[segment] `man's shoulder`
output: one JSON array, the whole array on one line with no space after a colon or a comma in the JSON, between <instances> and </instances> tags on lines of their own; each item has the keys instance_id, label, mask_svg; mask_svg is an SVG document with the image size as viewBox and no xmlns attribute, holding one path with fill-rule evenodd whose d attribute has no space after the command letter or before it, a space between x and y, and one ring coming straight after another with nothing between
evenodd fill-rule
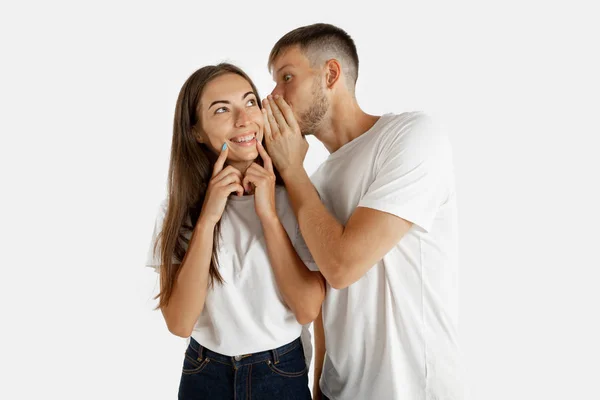
<instances>
[{"instance_id":1,"label":"man's shoulder","mask_svg":"<svg viewBox=\"0 0 600 400\"><path fill-rule=\"evenodd\" d=\"M390 145L389 141L403 145L425 143L431 139L438 138L443 131L439 118L432 114L421 111L413 111L399 114L387 114L383 116L387 119L382 126L382 135L386 146Z\"/></svg>"},{"instance_id":2,"label":"man's shoulder","mask_svg":"<svg viewBox=\"0 0 600 400\"><path fill-rule=\"evenodd\" d=\"M431 124L435 124L435 118L430 114L423 111L411 111L409 112L405 112L398 114L392 113L384 114L382 117L384 122L383 126L389 130L395 130L409 128L416 126Z\"/></svg>"}]
</instances>

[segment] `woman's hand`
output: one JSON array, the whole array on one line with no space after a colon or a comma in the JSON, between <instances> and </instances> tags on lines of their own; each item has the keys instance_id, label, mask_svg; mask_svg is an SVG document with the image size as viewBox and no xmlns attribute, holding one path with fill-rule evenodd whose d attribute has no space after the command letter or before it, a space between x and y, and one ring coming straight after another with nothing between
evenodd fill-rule
<instances>
[{"instance_id":1,"label":"woman's hand","mask_svg":"<svg viewBox=\"0 0 600 400\"><path fill-rule=\"evenodd\" d=\"M255 207L257 214L262 222L272 219L278 218L275 206L275 183L276 179L274 174L272 161L261 143L257 141L257 149L263 160L264 167L256 163L252 163L246 171L242 182L244 188L249 188L251 183L255 188L254 193Z\"/></svg>"},{"instance_id":2,"label":"woman's hand","mask_svg":"<svg viewBox=\"0 0 600 400\"><path fill-rule=\"evenodd\" d=\"M242 175L240 171L230 165L223 169L228 153L228 149L224 143L223 149L216 162L213 169L212 177L209 183L202 208L200 218L212 224L216 224L221 218L227 202L228 196L235 191L240 196L244 194L244 189L241 184L242 180Z\"/></svg>"}]
</instances>

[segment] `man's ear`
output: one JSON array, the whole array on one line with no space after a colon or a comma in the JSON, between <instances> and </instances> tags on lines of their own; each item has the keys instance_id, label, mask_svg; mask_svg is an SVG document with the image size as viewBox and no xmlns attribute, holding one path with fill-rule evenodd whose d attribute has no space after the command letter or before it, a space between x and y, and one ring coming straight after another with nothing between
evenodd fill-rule
<instances>
[{"instance_id":1,"label":"man's ear","mask_svg":"<svg viewBox=\"0 0 600 400\"><path fill-rule=\"evenodd\" d=\"M333 88L336 83L340 80L342 70L341 64L335 59L331 59L326 62L326 84L329 89Z\"/></svg>"}]
</instances>

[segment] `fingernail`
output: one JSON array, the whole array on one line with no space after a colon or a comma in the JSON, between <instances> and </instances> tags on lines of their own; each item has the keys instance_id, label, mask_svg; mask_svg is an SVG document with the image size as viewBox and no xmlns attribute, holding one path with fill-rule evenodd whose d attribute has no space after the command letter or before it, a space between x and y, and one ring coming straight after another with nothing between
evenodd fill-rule
<instances>
[{"instance_id":1,"label":"fingernail","mask_svg":"<svg viewBox=\"0 0 600 400\"><path fill-rule=\"evenodd\" d=\"M222 147L222 151L225 151L227 149L227 145L225 142Z\"/></svg>"},{"instance_id":2,"label":"fingernail","mask_svg":"<svg viewBox=\"0 0 600 400\"><path fill-rule=\"evenodd\" d=\"M275 99L279 99L280 96L276 94L274 97Z\"/></svg>"}]
</instances>

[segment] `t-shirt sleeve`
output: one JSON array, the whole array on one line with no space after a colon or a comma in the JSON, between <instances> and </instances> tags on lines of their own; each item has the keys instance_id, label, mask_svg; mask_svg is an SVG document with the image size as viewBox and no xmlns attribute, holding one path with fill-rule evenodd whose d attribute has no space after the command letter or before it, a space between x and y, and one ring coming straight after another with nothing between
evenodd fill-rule
<instances>
[{"instance_id":1,"label":"t-shirt sleeve","mask_svg":"<svg viewBox=\"0 0 600 400\"><path fill-rule=\"evenodd\" d=\"M375 161L375 178L357 206L375 209L392 214L411 222L428 232L440 207L448 198L450 189L449 181L452 175L451 148L447 137L436 121L423 113L417 113L406 121L383 133Z\"/></svg>"},{"instance_id":2,"label":"t-shirt sleeve","mask_svg":"<svg viewBox=\"0 0 600 400\"><path fill-rule=\"evenodd\" d=\"M296 232L294 244L295 249L300 258L308 268L312 271L319 271L318 267L314 261L312 256L304 240L299 227L299 224L296 224Z\"/></svg>"},{"instance_id":3,"label":"t-shirt sleeve","mask_svg":"<svg viewBox=\"0 0 600 400\"><path fill-rule=\"evenodd\" d=\"M151 240L149 246L146 259L146 266L154 269L157 274L160 270L161 261L160 246L160 242L159 237L164 221L168 204L166 199L160 206L156 217ZM179 263L173 255L173 263Z\"/></svg>"}]
</instances>

